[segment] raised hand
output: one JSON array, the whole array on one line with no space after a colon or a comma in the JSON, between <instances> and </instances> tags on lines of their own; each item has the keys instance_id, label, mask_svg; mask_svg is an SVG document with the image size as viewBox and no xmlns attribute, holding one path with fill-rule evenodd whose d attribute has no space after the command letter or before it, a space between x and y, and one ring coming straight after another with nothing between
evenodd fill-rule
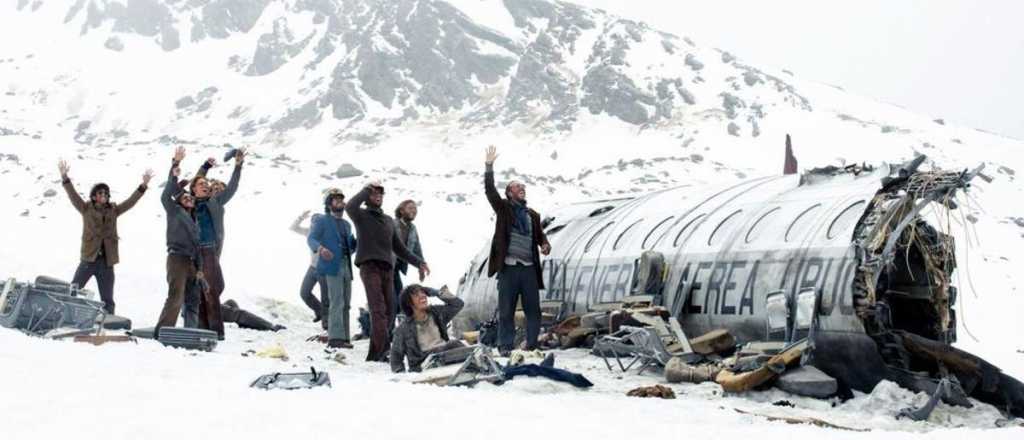
<instances>
[{"instance_id":1,"label":"raised hand","mask_svg":"<svg viewBox=\"0 0 1024 440\"><path fill-rule=\"evenodd\" d=\"M180 146L176 148L173 159L175 163L180 163L184 158L186 154L185 151L184 147Z\"/></svg>"},{"instance_id":2,"label":"raised hand","mask_svg":"<svg viewBox=\"0 0 1024 440\"><path fill-rule=\"evenodd\" d=\"M498 155L496 148L493 144L487 147L486 152L485 164L490 165L494 163L497 159Z\"/></svg>"},{"instance_id":3,"label":"raised hand","mask_svg":"<svg viewBox=\"0 0 1024 440\"><path fill-rule=\"evenodd\" d=\"M247 153L245 147L240 148L236 149L235 157L236 165L241 165L244 161L245 157Z\"/></svg>"},{"instance_id":4,"label":"raised hand","mask_svg":"<svg viewBox=\"0 0 1024 440\"><path fill-rule=\"evenodd\" d=\"M154 174L153 170L152 169L148 169L144 172L143 179L143 184L144 186L148 186L148 184L152 178Z\"/></svg>"},{"instance_id":5,"label":"raised hand","mask_svg":"<svg viewBox=\"0 0 1024 440\"><path fill-rule=\"evenodd\" d=\"M58 163L58 168L62 179L67 179L67 175L69 170L69 166L65 160L61 159Z\"/></svg>"},{"instance_id":6,"label":"raised hand","mask_svg":"<svg viewBox=\"0 0 1024 440\"><path fill-rule=\"evenodd\" d=\"M217 165L217 162L215 158L213 157L209 157L206 162L207 166L212 168L213 167Z\"/></svg>"}]
</instances>

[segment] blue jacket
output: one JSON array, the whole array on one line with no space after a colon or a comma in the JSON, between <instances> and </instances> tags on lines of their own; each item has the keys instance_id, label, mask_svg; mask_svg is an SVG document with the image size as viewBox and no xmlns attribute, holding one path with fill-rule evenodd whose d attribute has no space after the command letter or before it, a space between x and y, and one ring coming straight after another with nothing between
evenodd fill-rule
<instances>
[{"instance_id":1,"label":"blue jacket","mask_svg":"<svg viewBox=\"0 0 1024 440\"><path fill-rule=\"evenodd\" d=\"M326 260L322 257L318 258L316 266L318 275L325 275L336 276L341 271L341 261L343 257L349 262L347 279L352 279L351 256L358 243L352 233L351 225L347 220L341 219L342 230L338 230L338 224L333 216L317 214L312 217L310 231L307 237L307 243L312 252L316 253L321 246L332 252L335 256L330 260Z\"/></svg>"}]
</instances>

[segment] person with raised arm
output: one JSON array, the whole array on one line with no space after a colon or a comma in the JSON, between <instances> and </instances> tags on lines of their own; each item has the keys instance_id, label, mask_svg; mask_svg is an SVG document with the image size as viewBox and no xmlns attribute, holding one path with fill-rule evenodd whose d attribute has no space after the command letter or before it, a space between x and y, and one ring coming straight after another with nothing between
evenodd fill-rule
<instances>
[{"instance_id":1,"label":"person with raised arm","mask_svg":"<svg viewBox=\"0 0 1024 440\"><path fill-rule=\"evenodd\" d=\"M115 277L114 267L119 261L117 220L123 214L135 206L148 188L148 184L153 175L153 170L146 170L142 178L142 182L128 198L120 203L110 202L111 188L105 183L97 183L90 189L88 202L82 199L76 190L68 174L71 167L62 159L58 164L63 187L73 206L82 216L82 232L80 252L80 261L71 282L81 288L94 276L105 311L110 314L115 313L114 289Z\"/></svg>"}]
</instances>

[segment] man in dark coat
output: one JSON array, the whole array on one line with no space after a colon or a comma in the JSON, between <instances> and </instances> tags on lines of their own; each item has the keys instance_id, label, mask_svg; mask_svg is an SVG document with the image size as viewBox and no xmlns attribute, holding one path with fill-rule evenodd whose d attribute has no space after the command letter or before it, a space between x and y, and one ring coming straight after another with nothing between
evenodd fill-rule
<instances>
[{"instance_id":1,"label":"man in dark coat","mask_svg":"<svg viewBox=\"0 0 1024 440\"><path fill-rule=\"evenodd\" d=\"M81 259L71 282L81 288L94 276L105 311L112 315L115 311L113 292L115 279L114 266L119 262L117 222L118 217L132 208L144 194L153 175L152 170L147 170L143 176L143 181L130 197L121 203L110 202L110 187L104 183L99 183L93 186L90 192L88 202L84 201L78 193L68 175L69 167L65 161L61 160L58 165L62 181L62 185L75 209L82 215L82 240L80 254Z\"/></svg>"},{"instance_id":2,"label":"man in dark coat","mask_svg":"<svg viewBox=\"0 0 1024 440\"><path fill-rule=\"evenodd\" d=\"M526 319L526 349L536 349L541 317L539 289L543 289L542 270L539 254L549 255L550 246L541 226L540 214L527 207L525 185L516 181L508 183L505 190L505 199L501 198L495 187L493 164L497 157L495 146L489 146L486 153L484 181L486 197L496 215L495 229L492 240L488 266L488 276L498 276L499 305L499 322L498 349L504 354L512 349L515 330L515 311L517 300L521 295L523 309Z\"/></svg>"},{"instance_id":3,"label":"man in dark coat","mask_svg":"<svg viewBox=\"0 0 1024 440\"><path fill-rule=\"evenodd\" d=\"M176 151L164 190L161 196L161 203L165 210L167 223L166 238L168 255L166 264L167 270L168 294L156 326L157 333L161 327L174 327L188 291L192 289L209 290L203 279L199 230L194 214L195 198L179 185L180 164L185 156L185 148L179 147Z\"/></svg>"},{"instance_id":4,"label":"man in dark coat","mask_svg":"<svg viewBox=\"0 0 1024 440\"><path fill-rule=\"evenodd\" d=\"M395 317L392 313L394 264L396 255L419 268L421 281L430 272L427 264L410 252L400 240L394 220L385 214L381 208L383 202L384 188L380 183L370 183L351 199L345 208L357 231L358 241L355 263L360 271L360 276L366 291L367 301L371 314L371 341L366 361L384 361L388 355L389 337L388 333L389 323L394 321ZM365 202L366 208L361 207Z\"/></svg>"},{"instance_id":5,"label":"man in dark coat","mask_svg":"<svg viewBox=\"0 0 1024 440\"><path fill-rule=\"evenodd\" d=\"M393 372L397 373L406 371L405 360L408 359L408 370L414 372L421 371L422 362L431 354L445 351L463 346L462 342L450 340L447 330L448 325L464 306L464 302L452 294L445 285L440 291L427 287L414 284L405 288L399 298L402 310L407 317L394 332L390 352L390 364ZM445 305L429 305L428 297L438 297Z\"/></svg>"},{"instance_id":6,"label":"man in dark coat","mask_svg":"<svg viewBox=\"0 0 1024 440\"><path fill-rule=\"evenodd\" d=\"M353 251L357 249L358 243L352 233L351 225L343 217L345 205L345 196L339 189L329 189L324 197L325 214L314 218L307 240L310 250L318 255L316 266L318 276L324 277L329 289L328 332L328 346L334 348L352 348L350 333L350 315L352 268L351 264Z\"/></svg>"}]
</instances>

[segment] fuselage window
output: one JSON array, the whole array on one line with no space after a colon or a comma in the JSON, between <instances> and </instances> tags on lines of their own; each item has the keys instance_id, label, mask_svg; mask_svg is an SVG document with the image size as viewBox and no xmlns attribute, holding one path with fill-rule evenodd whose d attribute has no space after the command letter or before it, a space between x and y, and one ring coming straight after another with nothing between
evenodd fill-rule
<instances>
[{"instance_id":1,"label":"fuselage window","mask_svg":"<svg viewBox=\"0 0 1024 440\"><path fill-rule=\"evenodd\" d=\"M757 219L751 227L746 235L745 242L750 243L756 240L763 235L764 232L771 223L770 221L766 221L771 217L775 217L781 209L777 207L771 210L770 210Z\"/></svg>"},{"instance_id":2,"label":"fuselage window","mask_svg":"<svg viewBox=\"0 0 1024 440\"><path fill-rule=\"evenodd\" d=\"M652 238L657 238L658 236L656 233L662 230L662 227L667 225L675 216L670 216L659 223L647 234L642 245L644 249L648 249L654 245L657 240L652 240Z\"/></svg>"},{"instance_id":3,"label":"fuselage window","mask_svg":"<svg viewBox=\"0 0 1024 440\"><path fill-rule=\"evenodd\" d=\"M821 205L819 204L815 204L797 216L786 231L785 240L787 242L801 238L807 230L812 224L813 217L812 213L820 209Z\"/></svg>"},{"instance_id":4,"label":"fuselage window","mask_svg":"<svg viewBox=\"0 0 1024 440\"><path fill-rule=\"evenodd\" d=\"M598 237L600 237L608 228L612 226L616 222L610 222L599 229L590 239L587 243L584 249L585 253L589 252Z\"/></svg>"},{"instance_id":5,"label":"fuselage window","mask_svg":"<svg viewBox=\"0 0 1024 440\"><path fill-rule=\"evenodd\" d=\"M711 246L716 245L731 233L740 218L741 210L737 210L721 221L708 239L708 245Z\"/></svg>"},{"instance_id":6,"label":"fuselage window","mask_svg":"<svg viewBox=\"0 0 1024 440\"><path fill-rule=\"evenodd\" d=\"M547 235L552 235L562 230L567 226L565 225L558 225L551 228L547 231L544 233Z\"/></svg>"},{"instance_id":7,"label":"fuselage window","mask_svg":"<svg viewBox=\"0 0 1024 440\"><path fill-rule=\"evenodd\" d=\"M629 233L635 229L633 228L644 220L641 219L631 224L620 233L613 246L613 250L617 250L623 242Z\"/></svg>"},{"instance_id":8,"label":"fuselage window","mask_svg":"<svg viewBox=\"0 0 1024 440\"><path fill-rule=\"evenodd\" d=\"M862 215L863 215L866 203L865 201L858 201L845 209L837 216L830 226L827 233L827 238L831 240L842 234L855 224Z\"/></svg>"},{"instance_id":9,"label":"fuselage window","mask_svg":"<svg viewBox=\"0 0 1024 440\"><path fill-rule=\"evenodd\" d=\"M684 225L675 238L673 245L675 247L680 246L682 237L691 227L695 225L697 221L701 220L706 214L700 214L692 219Z\"/></svg>"}]
</instances>

